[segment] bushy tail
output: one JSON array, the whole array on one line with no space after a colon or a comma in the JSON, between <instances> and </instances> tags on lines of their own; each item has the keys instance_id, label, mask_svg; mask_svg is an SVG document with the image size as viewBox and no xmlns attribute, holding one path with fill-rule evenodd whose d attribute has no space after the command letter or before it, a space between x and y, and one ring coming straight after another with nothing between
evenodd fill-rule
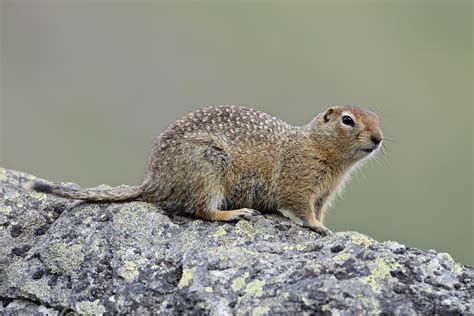
<instances>
[{"instance_id":1,"label":"bushy tail","mask_svg":"<svg viewBox=\"0 0 474 316\"><path fill-rule=\"evenodd\" d=\"M91 189L73 188L63 184L35 181L27 183L26 188L32 191L40 192L50 194L64 198L89 201L90 202L125 202L135 200L139 200L143 192L142 186L119 187L108 189Z\"/></svg>"}]
</instances>

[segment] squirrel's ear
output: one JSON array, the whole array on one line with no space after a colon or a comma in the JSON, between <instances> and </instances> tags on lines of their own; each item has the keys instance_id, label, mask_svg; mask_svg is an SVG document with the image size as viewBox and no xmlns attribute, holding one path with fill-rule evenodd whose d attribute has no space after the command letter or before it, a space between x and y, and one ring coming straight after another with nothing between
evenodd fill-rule
<instances>
[{"instance_id":1,"label":"squirrel's ear","mask_svg":"<svg viewBox=\"0 0 474 316\"><path fill-rule=\"evenodd\" d=\"M330 109L327 109L323 116L323 120L324 122L328 122L331 118L331 114L334 112L333 108L328 108Z\"/></svg>"}]
</instances>

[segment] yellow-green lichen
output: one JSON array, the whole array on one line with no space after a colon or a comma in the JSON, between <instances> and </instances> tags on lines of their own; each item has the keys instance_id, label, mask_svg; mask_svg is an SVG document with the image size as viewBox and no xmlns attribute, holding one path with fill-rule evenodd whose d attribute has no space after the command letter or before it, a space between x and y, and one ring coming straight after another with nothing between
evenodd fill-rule
<instances>
[{"instance_id":1,"label":"yellow-green lichen","mask_svg":"<svg viewBox=\"0 0 474 316\"><path fill-rule=\"evenodd\" d=\"M19 192L11 191L6 191L4 195L4 200L8 200L15 201L16 203L18 196L19 198L20 194Z\"/></svg>"},{"instance_id":2,"label":"yellow-green lichen","mask_svg":"<svg viewBox=\"0 0 474 316\"><path fill-rule=\"evenodd\" d=\"M142 265L149 263L149 260L147 258L143 257L142 257L136 260L136 262L137 264Z\"/></svg>"},{"instance_id":3,"label":"yellow-green lichen","mask_svg":"<svg viewBox=\"0 0 474 316\"><path fill-rule=\"evenodd\" d=\"M375 268L371 272L371 274L361 279L362 282L367 284L371 287L374 292L379 293L380 291L380 283L386 279L390 275L390 271L401 266L397 262L389 263L385 262L381 257L377 257L375 261Z\"/></svg>"},{"instance_id":4,"label":"yellow-green lichen","mask_svg":"<svg viewBox=\"0 0 474 316\"><path fill-rule=\"evenodd\" d=\"M263 293L263 286L265 285L265 281L262 281L257 279L247 284L246 288L245 289L245 293L250 296L256 297L260 297Z\"/></svg>"},{"instance_id":5,"label":"yellow-green lichen","mask_svg":"<svg viewBox=\"0 0 474 316\"><path fill-rule=\"evenodd\" d=\"M100 246L100 241L97 239L96 239L91 243L90 248L93 252L97 252L99 250Z\"/></svg>"},{"instance_id":6,"label":"yellow-green lichen","mask_svg":"<svg viewBox=\"0 0 474 316\"><path fill-rule=\"evenodd\" d=\"M380 314L381 311L380 308L378 301L373 297L369 297L362 295L358 295L357 297L359 301L363 303L364 304L367 311L369 311L369 314L373 315Z\"/></svg>"},{"instance_id":7,"label":"yellow-green lichen","mask_svg":"<svg viewBox=\"0 0 474 316\"><path fill-rule=\"evenodd\" d=\"M150 212L150 205L142 203L134 203L133 206L130 204L126 205L120 209L120 211L115 214L113 218L113 222L116 226L122 230L133 233L140 232L139 236L146 235L142 233L144 229L148 229L150 217L148 216L153 212Z\"/></svg>"},{"instance_id":8,"label":"yellow-green lichen","mask_svg":"<svg viewBox=\"0 0 474 316\"><path fill-rule=\"evenodd\" d=\"M182 275L182 276L178 284L178 288L182 289L183 287L188 286L192 279L192 273L190 270L186 269L184 269Z\"/></svg>"},{"instance_id":9,"label":"yellow-green lichen","mask_svg":"<svg viewBox=\"0 0 474 316\"><path fill-rule=\"evenodd\" d=\"M67 272L75 269L80 266L84 259L84 254L82 251L82 246L79 244L67 244L62 242L51 245L48 250L48 255L46 256L46 260L53 273L60 272Z\"/></svg>"},{"instance_id":10,"label":"yellow-green lichen","mask_svg":"<svg viewBox=\"0 0 474 316\"><path fill-rule=\"evenodd\" d=\"M460 264L455 262L451 255L447 253L442 253L438 255L441 256L446 259L452 264L451 271L452 272L456 274L458 274L462 272L462 268Z\"/></svg>"},{"instance_id":11,"label":"yellow-green lichen","mask_svg":"<svg viewBox=\"0 0 474 316\"><path fill-rule=\"evenodd\" d=\"M303 302L306 306L311 306L315 304L315 300L311 299L307 297L304 296L301 298Z\"/></svg>"},{"instance_id":12,"label":"yellow-green lichen","mask_svg":"<svg viewBox=\"0 0 474 316\"><path fill-rule=\"evenodd\" d=\"M8 179L7 178L6 169L2 168L0 168L0 181L4 181Z\"/></svg>"},{"instance_id":13,"label":"yellow-green lichen","mask_svg":"<svg viewBox=\"0 0 474 316\"><path fill-rule=\"evenodd\" d=\"M119 268L118 273L118 274L128 282L131 283L139 274L138 267L139 265L143 265L148 263L148 259L147 259L143 257L135 260L131 260L125 261L123 266ZM127 249L127 253L130 250L132 249Z\"/></svg>"},{"instance_id":14,"label":"yellow-green lichen","mask_svg":"<svg viewBox=\"0 0 474 316\"><path fill-rule=\"evenodd\" d=\"M329 304L325 304L321 306L321 311L326 312L331 312L332 310L330 305ZM332 314L334 313L329 313Z\"/></svg>"},{"instance_id":15,"label":"yellow-green lichen","mask_svg":"<svg viewBox=\"0 0 474 316\"><path fill-rule=\"evenodd\" d=\"M4 271L5 273L5 280L1 279L6 283L2 283L7 285L12 286L20 281L24 276L27 272L27 265L26 261L12 261L11 263L6 266Z\"/></svg>"},{"instance_id":16,"label":"yellow-green lichen","mask_svg":"<svg viewBox=\"0 0 474 316\"><path fill-rule=\"evenodd\" d=\"M351 256L350 254L344 251L337 253L333 258L334 260L339 261L344 261L348 260Z\"/></svg>"},{"instance_id":17,"label":"yellow-green lichen","mask_svg":"<svg viewBox=\"0 0 474 316\"><path fill-rule=\"evenodd\" d=\"M248 236L252 238L256 235L256 231L255 229L249 221L244 220L240 220L236 225L237 232Z\"/></svg>"},{"instance_id":18,"label":"yellow-green lichen","mask_svg":"<svg viewBox=\"0 0 474 316\"><path fill-rule=\"evenodd\" d=\"M420 290L420 292L422 291L429 294L433 293L433 291L431 287L425 286L427 287L425 287Z\"/></svg>"},{"instance_id":19,"label":"yellow-green lichen","mask_svg":"<svg viewBox=\"0 0 474 316\"><path fill-rule=\"evenodd\" d=\"M287 245L283 247L283 250L286 251L293 250L294 248L294 246Z\"/></svg>"},{"instance_id":20,"label":"yellow-green lichen","mask_svg":"<svg viewBox=\"0 0 474 316\"><path fill-rule=\"evenodd\" d=\"M372 245L373 242L368 236L360 234L356 234L358 235L353 235L351 238L352 242L357 245L361 245L368 246Z\"/></svg>"},{"instance_id":21,"label":"yellow-green lichen","mask_svg":"<svg viewBox=\"0 0 474 316\"><path fill-rule=\"evenodd\" d=\"M270 311L270 309L268 307L264 306L260 306L255 308L252 310L252 316L260 316L264 315Z\"/></svg>"},{"instance_id":22,"label":"yellow-green lichen","mask_svg":"<svg viewBox=\"0 0 474 316\"><path fill-rule=\"evenodd\" d=\"M128 283L131 283L139 274L136 263L132 261L127 261L123 264L125 265L119 269L118 274L120 276L125 279Z\"/></svg>"},{"instance_id":23,"label":"yellow-green lichen","mask_svg":"<svg viewBox=\"0 0 474 316\"><path fill-rule=\"evenodd\" d=\"M30 196L37 200L42 201L46 200L47 196L45 193L36 192L32 191L34 192L30 192Z\"/></svg>"},{"instance_id":24,"label":"yellow-green lichen","mask_svg":"<svg viewBox=\"0 0 474 316\"><path fill-rule=\"evenodd\" d=\"M212 233L212 237L217 238L221 237L225 235L226 235L226 229L222 226L223 227L219 227L214 233L213 235Z\"/></svg>"},{"instance_id":25,"label":"yellow-green lichen","mask_svg":"<svg viewBox=\"0 0 474 316\"><path fill-rule=\"evenodd\" d=\"M249 274L248 272L245 272L242 276L237 278L233 280L232 285L232 287L234 291L238 291L242 289L245 284L245 281Z\"/></svg>"},{"instance_id":26,"label":"yellow-green lichen","mask_svg":"<svg viewBox=\"0 0 474 316\"><path fill-rule=\"evenodd\" d=\"M12 209L10 206L3 206L5 207L0 207L0 214L4 214L7 215L11 213Z\"/></svg>"},{"instance_id":27,"label":"yellow-green lichen","mask_svg":"<svg viewBox=\"0 0 474 316\"><path fill-rule=\"evenodd\" d=\"M92 217L88 217L86 218L81 222L86 225L91 223L92 221Z\"/></svg>"},{"instance_id":28,"label":"yellow-green lichen","mask_svg":"<svg viewBox=\"0 0 474 316\"><path fill-rule=\"evenodd\" d=\"M88 315L103 315L106 311L103 305L100 304L99 300L94 300L96 301L84 301L76 303L76 310L79 314Z\"/></svg>"},{"instance_id":29,"label":"yellow-green lichen","mask_svg":"<svg viewBox=\"0 0 474 316\"><path fill-rule=\"evenodd\" d=\"M32 281L27 282L22 289L23 290L31 295L32 295L40 300L42 300L46 301L50 299L52 295L52 290L49 286L46 280L43 277L43 279Z\"/></svg>"},{"instance_id":30,"label":"yellow-green lichen","mask_svg":"<svg viewBox=\"0 0 474 316\"><path fill-rule=\"evenodd\" d=\"M283 250L288 251L290 251L295 250L295 249L300 251L305 249L305 246L303 245L288 245L283 247Z\"/></svg>"},{"instance_id":31,"label":"yellow-green lichen","mask_svg":"<svg viewBox=\"0 0 474 316\"><path fill-rule=\"evenodd\" d=\"M211 287L205 287L204 290L206 293L213 293L213 288Z\"/></svg>"},{"instance_id":32,"label":"yellow-green lichen","mask_svg":"<svg viewBox=\"0 0 474 316\"><path fill-rule=\"evenodd\" d=\"M455 263L455 262L451 255L447 253L439 253L438 256L443 258L451 262L451 263Z\"/></svg>"},{"instance_id":33,"label":"yellow-green lichen","mask_svg":"<svg viewBox=\"0 0 474 316\"><path fill-rule=\"evenodd\" d=\"M456 263L454 263L452 268L451 271L456 274L460 274L462 272L462 268L460 264Z\"/></svg>"}]
</instances>

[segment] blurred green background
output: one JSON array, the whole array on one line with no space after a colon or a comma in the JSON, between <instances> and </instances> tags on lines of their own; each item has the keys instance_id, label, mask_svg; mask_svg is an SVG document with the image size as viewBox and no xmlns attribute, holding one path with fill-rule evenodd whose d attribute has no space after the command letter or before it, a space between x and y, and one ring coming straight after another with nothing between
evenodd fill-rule
<instances>
[{"instance_id":1,"label":"blurred green background","mask_svg":"<svg viewBox=\"0 0 474 316\"><path fill-rule=\"evenodd\" d=\"M171 122L183 115L204 105L229 104L249 105L295 124L303 124L331 104L350 104L363 106L378 112L385 135L396 141L387 143L388 155L379 155L358 172L329 212L325 224L334 231L355 230L366 233L379 240L395 240L410 246L448 252L457 260L473 266L473 135L472 131L473 49L473 2L445 1L314 2L310 3L280 2L195 2L23 1L1 1L1 165L51 180L75 182L83 186L134 184L140 183L154 138Z\"/></svg>"}]
</instances>

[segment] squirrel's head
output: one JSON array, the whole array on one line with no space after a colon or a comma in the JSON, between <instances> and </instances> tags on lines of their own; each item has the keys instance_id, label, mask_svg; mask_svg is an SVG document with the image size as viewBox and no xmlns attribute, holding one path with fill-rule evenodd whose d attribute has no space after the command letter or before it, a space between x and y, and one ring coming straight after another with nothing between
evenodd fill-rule
<instances>
[{"instance_id":1,"label":"squirrel's head","mask_svg":"<svg viewBox=\"0 0 474 316\"><path fill-rule=\"evenodd\" d=\"M338 155L346 161L352 163L367 157L380 148L383 137L379 124L378 116L373 112L360 108L348 106L338 106L331 106L324 112L316 116L310 124L312 132L320 142L324 142L324 147L330 150Z\"/></svg>"}]
</instances>

